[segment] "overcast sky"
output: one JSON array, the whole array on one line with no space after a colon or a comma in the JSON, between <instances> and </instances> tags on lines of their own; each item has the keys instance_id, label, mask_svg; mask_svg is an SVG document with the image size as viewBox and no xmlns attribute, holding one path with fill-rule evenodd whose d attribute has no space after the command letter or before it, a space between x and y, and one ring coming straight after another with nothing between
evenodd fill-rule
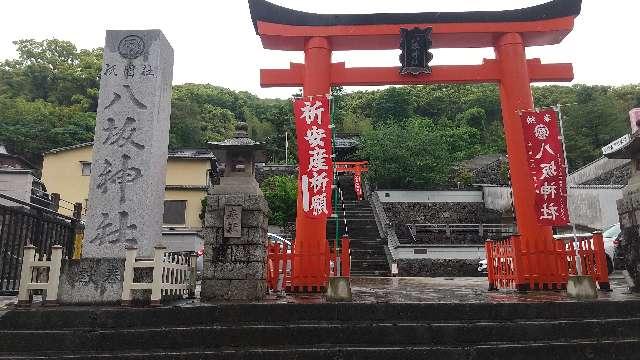
<instances>
[{"instance_id":1,"label":"overcast sky","mask_svg":"<svg viewBox=\"0 0 640 360\"><path fill-rule=\"evenodd\" d=\"M178 1L142 0L75 1L71 0L11 0L2 2L3 17L0 23L0 60L16 56L12 40L28 38L42 39L55 38L72 41L80 48L103 47L105 29L143 29L158 28L163 31L175 50L174 84L192 83L209 83L237 90L246 90L263 97L288 97L296 90L291 88L263 89L259 88L259 68L287 68L290 61L302 62L302 53L264 50L254 32L246 0L182 0ZM637 40L639 30L637 18L640 13L640 0L583 0L582 14L577 18L574 30L560 45L528 48L528 57L541 57L543 62L574 62L575 83L618 85L640 82L640 53ZM300 10L321 13L354 13L489 10L513 9L544 3L544 0L324 0L320 1L274 0L277 4ZM333 61L346 61L348 66L398 66L398 51L334 52ZM479 64L483 58L494 58L493 49L439 49L433 51L435 56L431 64Z\"/></svg>"}]
</instances>

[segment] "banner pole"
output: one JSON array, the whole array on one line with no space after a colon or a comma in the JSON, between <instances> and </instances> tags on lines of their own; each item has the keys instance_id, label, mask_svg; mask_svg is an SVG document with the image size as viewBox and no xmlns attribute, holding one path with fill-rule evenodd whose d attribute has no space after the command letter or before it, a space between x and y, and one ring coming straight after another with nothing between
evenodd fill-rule
<instances>
[{"instance_id":1,"label":"banner pole","mask_svg":"<svg viewBox=\"0 0 640 360\"><path fill-rule=\"evenodd\" d=\"M565 140L563 124L563 120L561 108L562 106L561 104L557 104L555 109L558 114L559 123L564 156L564 162L565 174L567 181L569 176L568 165L566 147ZM572 226L573 235L575 252L576 274L578 275L582 275L581 259L579 253L580 243L578 242L577 233L575 222L571 221L571 218L569 218ZM568 191L569 185L567 182L566 186L567 196L568 200Z\"/></svg>"},{"instance_id":2,"label":"banner pole","mask_svg":"<svg viewBox=\"0 0 640 360\"><path fill-rule=\"evenodd\" d=\"M338 183L337 168L336 164L337 160L336 147L335 149L336 143L335 139L336 137L336 132L334 115L335 111L335 99L332 95L330 101L330 106L332 130L332 147L334 158L333 166L334 168L334 174L333 172L334 179L333 184L336 188L331 190L333 190L334 198L333 204L336 224L335 227L335 249L336 269L335 273L337 277L341 275L341 266L340 261L342 252L340 247L339 224L338 197Z\"/></svg>"}]
</instances>

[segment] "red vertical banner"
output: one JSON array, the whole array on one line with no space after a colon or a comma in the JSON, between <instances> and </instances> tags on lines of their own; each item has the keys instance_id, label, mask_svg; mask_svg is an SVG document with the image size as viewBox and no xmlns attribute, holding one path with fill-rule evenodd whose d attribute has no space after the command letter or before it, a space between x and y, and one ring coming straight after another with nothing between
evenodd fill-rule
<instances>
[{"instance_id":1,"label":"red vertical banner","mask_svg":"<svg viewBox=\"0 0 640 360\"><path fill-rule=\"evenodd\" d=\"M301 190L302 199L302 206L305 216L313 218L322 218L331 215L331 198L333 181L332 138L330 123L330 112L329 101L326 96L313 96L294 100L294 113L296 124L296 130L298 150L299 174L298 184Z\"/></svg>"},{"instance_id":2,"label":"red vertical banner","mask_svg":"<svg viewBox=\"0 0 640 360\"><path fill-rule=\"evenodd\" d=\"M569 224L569 216L567 202L566 168L563 144L560 135L556 111L550 109L539 111L523 111L520 117L522 122L527 154L529 172L532 178L536 194L535 202L537 222L541 225L556 226Z\"/></svg>"},{"instance_id":3,"label":"red vertical banner","mask_svg":"<svg viewBox=\"0 0 640 360\"><path fill-rule=\"evenodd\" d=\"M360 201L363 197L362 183L361 176L361 172L357 169L354 174L353 178L354 184L354 189L356 194L356 198Z\"/></svg>"}]
</instances>

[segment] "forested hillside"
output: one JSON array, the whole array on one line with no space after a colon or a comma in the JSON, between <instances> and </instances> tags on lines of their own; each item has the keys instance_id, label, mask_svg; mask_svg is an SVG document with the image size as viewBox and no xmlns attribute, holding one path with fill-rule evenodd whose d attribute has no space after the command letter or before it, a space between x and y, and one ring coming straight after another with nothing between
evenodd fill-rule
<instances>
[{"instance_id":1,"label":"forested hillside","mask_svg":"<svg viewBox=\"0 0 640 360\"><path fill-rule=\"evenodd\" d=\"M387 186L429 187L449 179L456 163L479 154L505 151L498 89L494 84L480 85L441 85L393 87L375 91L346 92L341 88L334 89L336 129L340 133L360 133L364 142L359 156L369 159L372 165L371 179ZM43 41L23 40L15 41L18 57L0 62L0 141L12 152L38 163L43 150L91 141L93 137L102 53L101 49L78 49L70 42L52 39ZM294 134L291 101L278 99L261 99L247 92L238 92L208 84L186 84L173 86L170 143L171 148L188 147L204 147L207 141L220 140L233 134L233 123L240 119L248 122L252 138L268 143L270 161L283 162L285 131ZM575 169L600 156L600 147L628 131L628 109L640 106L640 84L617 87L576 85L534 87L535 104L541 107L564 103L565 134L570 167Z\"/></svg>"}]
</instances>

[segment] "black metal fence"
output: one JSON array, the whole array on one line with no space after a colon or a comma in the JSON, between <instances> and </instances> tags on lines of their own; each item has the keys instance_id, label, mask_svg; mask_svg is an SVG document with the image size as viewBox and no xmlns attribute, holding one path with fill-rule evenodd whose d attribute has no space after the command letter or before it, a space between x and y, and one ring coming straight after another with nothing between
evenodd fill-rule
<instances>
[{"instance_id":1,"label":"black metal fence","mask_svg":"<svg viewBox=\"0 0 640 360\"><path fill-rule=\"evenodd\" d=\"M16 295L19 287L20 272L22 263L24 246L28 244L34 245L41 259L45 256L50 257L52 245L61 245L63 249L63 258L69 258L73 256L76 231L81 225L77 219L65 216L41 206L24 202L0 193L4 204L0 204L0 295Z\"/></svg>"}]
</instances>

